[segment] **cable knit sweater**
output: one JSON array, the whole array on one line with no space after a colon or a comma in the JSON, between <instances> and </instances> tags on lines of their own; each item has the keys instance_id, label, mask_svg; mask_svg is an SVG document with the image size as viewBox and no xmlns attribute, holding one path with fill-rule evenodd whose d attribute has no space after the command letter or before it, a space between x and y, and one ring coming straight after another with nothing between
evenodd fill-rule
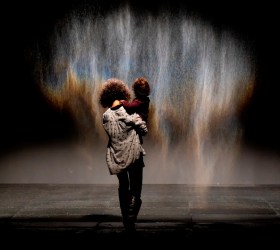
<instances>
[{"instance_id":1,"label":"cable knit sweater","mask_svg":"<svg viewBox=\"0 0 280 250\"><path fill-rule=\"evenodd\" d=\"M140 142L140 136L146 135L148 131L145 121L143 121L139 115L135 113L131 115L128 114L122 105L107 109L103 115L103 126L109 138L106 155L106 161L111 175L120 173L124 169L125 169L133 163L139 158L141 153L145 156L145 152Z\"/></svg>"}]
</instances>

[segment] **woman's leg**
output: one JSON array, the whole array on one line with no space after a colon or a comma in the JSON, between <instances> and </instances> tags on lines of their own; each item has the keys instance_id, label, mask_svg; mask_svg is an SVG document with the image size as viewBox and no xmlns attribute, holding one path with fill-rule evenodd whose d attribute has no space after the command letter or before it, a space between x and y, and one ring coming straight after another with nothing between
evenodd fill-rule
<instances>
[{"instance_id":1,"label":"woman's leg","mask_svg":"<svg viewBox=\"0 0 280 250\"><path fill-rule=\"evenodd\" d=\"M123 223L126 229L128 227L128 223L129 217L128 219L129 213L129 206L130 200L129 183L128 172L126 171L124 171L118 174L117 175L119 181L119 185L118 190L119 201L121 212L123 219Z\"/></svg>"},{"instance_id":2,"label":"woman's leg","mask_svg":"<svg viewBox=\"0 0 280 250\"><path fill-rule=\"evenodd\" d=\"M131 195L137 199L140 199L141 197L142 190L143 174L143 167L139 166L135 166L131 168L130 168L128 172L129 172L130 186L130 191Z\"/></svg>"},{"instance_id":3,"label":"woman's leg","mask_svg":"<svg viewBox=\"0 0 280 250\"><path fill-rule=\"evenodd\" d=\"M138 214L139 213L142 202L141 197L142 190L143 174L143 167L140 165L136 165L127 171L129 172L130 185L131 201L129 207L129 217L131 221L136 222Z\"/></svg>"}]
</instances>

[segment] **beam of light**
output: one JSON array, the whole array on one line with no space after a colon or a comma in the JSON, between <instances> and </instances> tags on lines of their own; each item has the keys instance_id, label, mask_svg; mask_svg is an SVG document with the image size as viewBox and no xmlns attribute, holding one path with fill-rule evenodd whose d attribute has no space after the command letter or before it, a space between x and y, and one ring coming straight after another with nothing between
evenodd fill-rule
<instances>
[{"instance_id":1,"label":"beam of light","mask_svg":"<svg viewBox=\"0 0 280 250\"><path fill-rule=\"evenodd\" d=\"M76 120L83 138L92 142L93 148L101 145L105 147L107 138L101 124L102 109L98 103L98 93L102 82L109 78L115 77L124 80L130 87L135 78L142 76L146 77L151 85L151 103L148 138L145 143L148 152L147 165L152 164L152 155L157 155L157 163L153 170L155 174L159 171L168 176L177 175L190 182L201 184L210 184L217 172L229 173L242 140L242 129L238 120L238 114L250 99L253 90L255 78L252 56L244 43L236 38L228 31L217 31L211 26L199 19L181 14L174 16L165 12L157 15L145 14L144 18L126 7L111 12L101 16L86 14L82 17L72 14L58 26L52 37L51 60L42 65L40 83L44 94L56 107L68 109Z\"/></svg>"}]
</instances>

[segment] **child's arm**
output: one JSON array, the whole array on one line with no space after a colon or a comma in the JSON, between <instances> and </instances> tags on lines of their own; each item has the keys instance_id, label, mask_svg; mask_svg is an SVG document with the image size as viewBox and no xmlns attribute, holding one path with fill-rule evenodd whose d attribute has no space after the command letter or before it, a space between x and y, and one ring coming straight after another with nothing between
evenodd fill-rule
<instances>
[{"instance_id":1,"label":"child's arm","mask_svg":"<svg viewBox=\"0 0 280 250\"><path fill-rule=\"evenodd\" d=\"M123 105L125 108L126 109L131 109L136 110L141 104L141 102L140 101L136 99L137 100L134 100L130 102L129 102L125 100L120 100L120 101Z\"/></svg>"}]
</instances>

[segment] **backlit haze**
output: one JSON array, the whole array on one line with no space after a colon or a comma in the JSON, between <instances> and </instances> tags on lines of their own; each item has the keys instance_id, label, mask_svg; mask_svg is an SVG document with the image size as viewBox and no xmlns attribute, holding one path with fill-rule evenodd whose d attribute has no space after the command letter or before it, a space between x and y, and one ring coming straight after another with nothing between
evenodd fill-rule
<instances>
[{"instance_id":1,"label":"backlit haze","mask_svg":"<svg viewBox=\"0 0 280 250\"><path fill-rule=\"evenodd\" d=\"M131 87L135 78L143 76L147 78L151 86L151 101L148 125L149 133L144 138L145 158L144 183L167 183L215 185L259 183L263 184L279 182L279 159L269 159L261 155L255 155L249 150L244 153L243 140L243 127L239 120L241 112L246 108L254 92L256 77L254 58L250 45L229 30L219 30L199 17L180 13L175 16L165 11L157 14L145 13L140 15L127 6L109 11L105 14L81 13L72 12L58 23L50 37L50 53L48 61L38 51L38 60L36 64L37 80L44 97L57 109L66 110L71 114L78 130L78 139L76 143L46 147L39 147L33 151L20 151L17 156L4 158L2 162L0 182L116 183L117 178L109 175L105 160L107 137L102 126L102 114L105 110L98 104L98 94L102 83L109 78L115 77L121 79Z\"/></svg>"}]
</instances>

